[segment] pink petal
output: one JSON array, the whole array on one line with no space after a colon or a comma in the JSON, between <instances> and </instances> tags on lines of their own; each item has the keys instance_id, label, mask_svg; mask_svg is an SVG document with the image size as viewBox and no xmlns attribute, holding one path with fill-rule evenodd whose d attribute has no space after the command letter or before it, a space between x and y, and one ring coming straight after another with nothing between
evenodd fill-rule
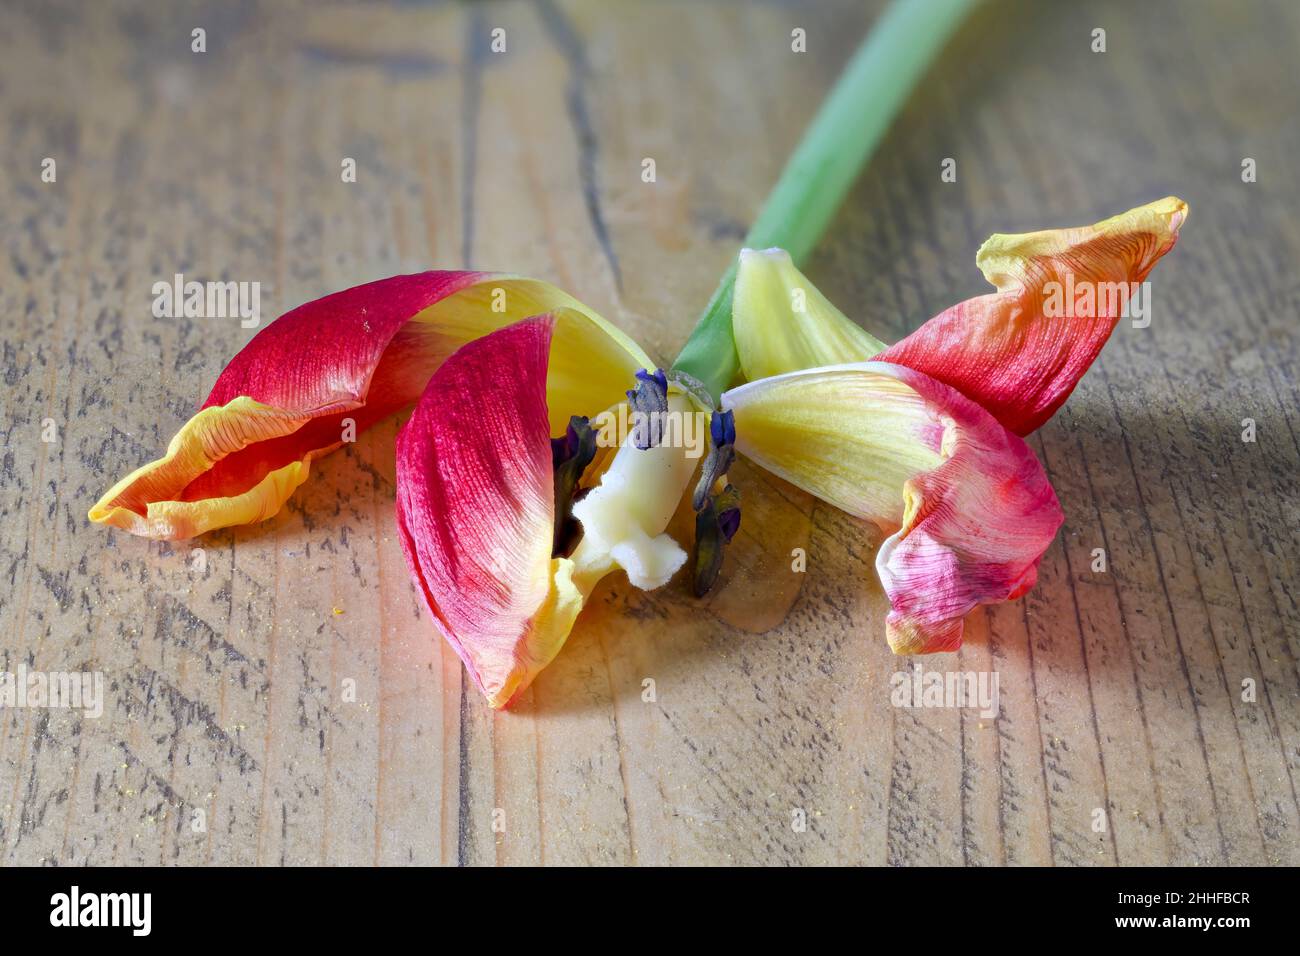
<instances>
[{"instance_id":1,"label":"pink petal","mask_svg":"<svg viewBox=\"0 0 1300 956\"><path fill-rule=\"evenodd\" d=\"M887 625L889 643L896 653L925 653L956 650L961 645L964 616L978 605L1019 598L1035 584L1039 562L1064 518L1054 492L1038 460L1023 440L1004 428L985 411L953 389L911 369L894 366L896 377L923 395L941 421L946 421L943 464L908 480L904 487L904 514L901 528L881 545L875 565L891 604Z\"/></svg>"},{"instance_id":2,"label":"pink petal","mask_svg":"<svg viewBox=\"0 0 1300 956\"><path fill-rule=\"evenodd\" d=\"M461 347L432 377L397 442L397 516L402 547L433 619L493 707L505 706L558 653L583 601L571 582L572 563L551 557L554 512L553 477L546 390L553 319L542 315L502 329Z\"/></svg>"}]
</instances>

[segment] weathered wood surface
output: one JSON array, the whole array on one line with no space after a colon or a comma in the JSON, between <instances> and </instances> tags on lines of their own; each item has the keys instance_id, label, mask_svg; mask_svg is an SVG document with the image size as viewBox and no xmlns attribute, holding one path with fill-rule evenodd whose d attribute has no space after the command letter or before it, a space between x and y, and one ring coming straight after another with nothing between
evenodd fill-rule
<instances>
[{"instance_id":1,"label":"weathered wood surface","mask_svg":"<svg viewBox=\"0 0 1300 956\"><path fill-rule=\"evenodd\" d=\"M559 658L511 713L489 712L418 606L393 532L393 422L327 459L275 520L179 546L153 543L88 525L85 510L114 479L157 454L251 332L232 319L155 319L150 286L172 276L261 281L265 315L364 280L433 267L499 268L549 278L604 312L664 360L672 358L813 109L881 4L604 3L488 4L82 4L32 1L0 7L0 313L3 359L0 471L0 669L101 670L107 684L104 716L26 708L0 709L0 860L10 863L762 863L1177 864L1300 862L1297 359L1300 113L1294 77L1300 9L1288 2L996 3L976 14L909 104L807 271L832 300L887 340L983 287L973 252L988 233L1086 222L1173 192L1192 206L1182 243L1155 272L1152 326L1120 329L1062 413L1033 438L1068 516L1028 599L972 615L962 653L926 659L927 668L998 671L1002 713L892 707L883 597L871 567L878 534L749 466L737 469L748 510L723 586L701 609L676 585L649 595L607 579ZM491 28L507 29L507 53L488 52ZM357 159L358 182L340 182L341 157ZM807 29L808 54L789 51L795 26ZM207 53L190 52L192 28L207 29ZM57 159L57 183L40 182L42 158ZM957 183L939 181L944 157L958 160ZM1241 182L1242 158L1258 161L1258 183ZM1090 51L1092 28L1107 29L1107 53ZM807 549L807 574L789 571L795 547ZM641 182L642 158L656 159L658 182ZM1241 441L1243 417L1257 421L1257 443ZM191 570L191 546L206 549L206 571ZM1090 570L1100 546L1110 569Z\"/></svg>"}]
</instances>

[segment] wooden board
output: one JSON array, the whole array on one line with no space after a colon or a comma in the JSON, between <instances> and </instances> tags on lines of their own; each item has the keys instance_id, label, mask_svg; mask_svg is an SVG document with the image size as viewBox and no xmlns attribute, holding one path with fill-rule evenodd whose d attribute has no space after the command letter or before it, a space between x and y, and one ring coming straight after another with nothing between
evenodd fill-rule
<instances>
[{"instance_id":1,"label":"wooden board","mask_svg":"<svg viewBox=\"0 0 1300 956\"><path fill-rule=\"evenodd\" d=\"M890 676L910 665L887 651L871 529L750 466L736 468L747 512L721 588L701 606L679 584L648 594L607 578L562 653L511 713L489 712L419 606L394 534L393 422L327 459L274 520L180 544L153 543L89 525L86 509L120 475L159 454L251 332L233 319L155 319L151 285L174 276L261 282L264 315L373 278L436 267L500 268L550 279L612 318L665 363L673 357L812 112L882 4L824 3L177 4L27 2L0 7L0 315L3 355L0 473L0 670L94 670L105 675L104 715L35 708L0 709L0 860L11 864L544 863L1196 864L1300 862L1300 660L1297 368L1300 112L1294 77L1300 9L1288 2L994 3L976 13L907 106L806 271L835 303L888 341L955 301L985 290L973 254L987 234L1084 223L1171 193L1191 203L1181 244L1155 271L1151 327L1122 326L1063 411L1033 438L1068 516L1028 598L972 615L962 652L923 660L925 668L998 672L1001 714L892 706ZM793 28L806 29L808 53L790 52ZM357 182L341 182L342 158L357 160ZM57 182L41 182L42 158L56 159ZM193 28L207 30L207 52L191 52ZM1258 182L1242 182L1243 157L1257 161ZM807 573L791 571L792 549L806 549ZM1091 51L1093 28L1107 30L1107 52ZM506 53L488 49L495 27L506 30ZM956 183L939 178L946 157L957 159Z\"/></svg>"}]
</instances>

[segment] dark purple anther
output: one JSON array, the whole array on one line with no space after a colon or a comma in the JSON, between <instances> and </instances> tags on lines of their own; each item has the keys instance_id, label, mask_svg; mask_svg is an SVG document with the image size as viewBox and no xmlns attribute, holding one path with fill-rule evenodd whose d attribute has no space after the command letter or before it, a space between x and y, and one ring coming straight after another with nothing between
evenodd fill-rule
<instances>
[{"instance_id":1,"label":"dark purple anther","mask_svg":"<svg viewBox=\"0 0 1300 956\"><path fill-rule=\"evenodd\" d=\"M712 415L710 422L710 432L713 446L734 445L736 436L733 410L719 412L715 411Z\"/></svg>"},{"instance_id":2,"label":"dark purple anther","mask_svg":"<svg viewBox=\"0 0 1300 956\"><path fill-rule=\"evenodd\" d=\"M667 381L665 372L660 368L653 373L643 369L636 373L636 387L626 392L633 422L632 438L636 448L643 450L659 445L668 408L667 399Z\"/></svg>"}]
</instances>

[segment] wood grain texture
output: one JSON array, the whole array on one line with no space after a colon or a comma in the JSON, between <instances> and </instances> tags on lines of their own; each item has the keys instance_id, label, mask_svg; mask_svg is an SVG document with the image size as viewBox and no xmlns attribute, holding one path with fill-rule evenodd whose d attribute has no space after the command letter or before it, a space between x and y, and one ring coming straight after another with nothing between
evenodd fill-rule
<instances>
[{"instance_id":1,"label":"wood grain texture","mask_svg":"<svg viewBox=\"0 0 1300 956\"><path fill-rule=\"evenodd\" d=\"M673 357L819 100L881 3L689 3L41 3L0 7L0 402L0 669L101 670L107 684L104 716L26 708L0 709L0 861L12 864L616 863L1300 864L1300 657L1297 366L1300 104L1294 80L1300 9L1288 2L993 3L976 13L907 106L806 271L828 296L877 335L893 341L952 302L985 290L973 254L986 234L1088 222L1172 192L1192 207L1182 242L1154 274L1152 326L1121 327L1061 414L1032 438L1068 515L1030 596L971 616L966 647L925 667L998 672L1002 712L892 707L883 597L872 568L878 534L750 465L736 468L747 513L719 590L700 606L677 584L649 594L607 578L560 656L511 713L489 712L418 605L393 529L393 421L326 459L274 520L182 544L153 543L88 525L85 510L120 475L157 455L251 333L233 319L155 319L150 286L168 277L261 281L265 316L363 280L429 268L494 268L546 277L593 305L665 361ZM793 27L807 29L808 54L789 51ZM191 53L190 29L207 29L207 53ZM340 182L342 157L357 159L357 183ZM1241 182L1242 157L1258 161L1258 183ZM491 28L506 29L507 52L489 52ZM791 549L807 549L807 573L790 571ZM40 181L42 158L57 159L57 183ZM957 159L958 182L940 182L944 157ZM641 182L642 158L656 159L657 183ZM1107 29L1107 53L1089 50L1096 26ZM1240 440L1246 417L1257 421L1258 442ZM1090 570L1100 546L1110 569Z\"/></svg>"}]
</instances>

